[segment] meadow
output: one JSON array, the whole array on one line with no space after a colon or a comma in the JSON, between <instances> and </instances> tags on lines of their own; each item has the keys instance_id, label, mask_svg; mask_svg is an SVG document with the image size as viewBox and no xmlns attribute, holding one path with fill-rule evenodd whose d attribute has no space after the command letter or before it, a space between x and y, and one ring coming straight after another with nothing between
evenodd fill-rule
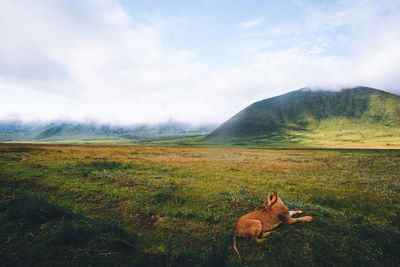
<instances>
[{"instance_id":1,"label":"meadow","mask_svg":"<svg viewBox=\"0 0 400 267\"><path fill-rule=\"evenodd\" d=\"M154 146L11 144L0 144L0 261L3 266L242 266L400 266L400 150L322 149L286 149L226 147ZM243 214L261 208L266 195L275 191L290 209L302 209L305 215L313 216L313 222L281 225L262 243L241 239L237 243L242 259L238 258L232 248L233 231L237 219Z\"/></svg>"}]
</instances>

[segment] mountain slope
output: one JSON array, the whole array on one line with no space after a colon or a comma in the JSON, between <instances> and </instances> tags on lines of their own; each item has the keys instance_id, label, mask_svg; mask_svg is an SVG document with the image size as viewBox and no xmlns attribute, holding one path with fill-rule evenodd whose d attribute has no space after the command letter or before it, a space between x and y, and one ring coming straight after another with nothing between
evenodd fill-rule
<instances>
[{"instance_id":1,"label":"mountain slope","mask_svg":"<svg viewBox=\"0 0 400 267\"><path fill-rule=\"evenodd\" d=\"M380 143L385 142L385 135L387 140L399 136L400 124L400 97L380 90L364 87L357 87L336 92L319 90L319 91L310 90L305 88L282 95L257 102L244 109L217 128L207 137L211 140L251 143L288 144L300 144L307 145L317 143L326 140L337 141L341 143L365 143L372 139L381 138Z\"/></svg>"},{"instance_id":2,"label":"mountain slope","mask_svg":"<svg viewBox=\"0 0 400 267\"><path fill-rule=\"evenodd\" d=\"M25 141L43 142L64 141L71 141L117 140L146 141L153 140L175 138L180 137L195 136L207 134L216 127L212 125L194 126L189 124L174 122L168 122L155 125L149 125L145 124L128 126L115 126L103 124L71 122L65 121L59 121L48 123L23 123L19 121L4 121L0 123L0 142Z\"/></svg>"}]
</instances>

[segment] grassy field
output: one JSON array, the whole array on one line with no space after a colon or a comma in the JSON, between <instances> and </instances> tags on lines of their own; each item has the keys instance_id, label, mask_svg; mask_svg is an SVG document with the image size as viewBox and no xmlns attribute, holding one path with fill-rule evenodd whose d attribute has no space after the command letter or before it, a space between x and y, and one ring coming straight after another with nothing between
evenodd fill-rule
<instances>
[{"instance_id":1,"label":"grassy field","mask_svg":"<svg viewBox=\"0 0 400 267\"><path fill-rule=\"evenodd\" d=\"M0 144L0 261L2 266L69 266L73 265L124 266L224 266L356 266L400 266L400 150L292 150L206 147L94 146L26 144ZM299 208L314 218L313 222L278 226L265 242L258 243L247 240L237 240L242 259L237 258L231 246L235 222L241 215L262 207L265 195L276 191L290 209Z\"/></svg>"},{"instance_id":2,"label":"grassy field","mask_svg":"<svg viewBox=\"0 0 400 267\"><path fill-rule=\"evenodd\" d=\"M345 148L400 149L400 132L399 127L390 127L385 125L370 123L344 118L328 118L314 124L312 123L307 127L303 129L291 129L289 124L286 129L270 133L266 135L243 137L204 138L203 139L197 138L176 140L175 143L179 142L182 144L186 143L196 145L196 142L200 144L205 144L216 145L220 144L238 146L275 147L319 148ZM162 140L157 142L167 144L173 140Z\"/></svg>"}]
</instances>

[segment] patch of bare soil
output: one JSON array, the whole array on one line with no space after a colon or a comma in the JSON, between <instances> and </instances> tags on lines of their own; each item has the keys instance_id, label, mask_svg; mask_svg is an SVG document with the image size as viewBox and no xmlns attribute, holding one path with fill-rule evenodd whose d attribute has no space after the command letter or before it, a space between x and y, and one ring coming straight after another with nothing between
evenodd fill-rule
<instances>
[{"instance_id":1,"label":"patch of bare soil","mask_svg":"<svg viewBox=\"0 0 400 267\"><path fill-rule=\"evenodd\" d=\"M129 214L127 218L127 222L130 227L136 229L152 229L156 227L162 222L166 220L168 218L166 217L161 217L158 215L147 215L144 213L139 213L135 214Z\"/></svg>"}]
</instances>

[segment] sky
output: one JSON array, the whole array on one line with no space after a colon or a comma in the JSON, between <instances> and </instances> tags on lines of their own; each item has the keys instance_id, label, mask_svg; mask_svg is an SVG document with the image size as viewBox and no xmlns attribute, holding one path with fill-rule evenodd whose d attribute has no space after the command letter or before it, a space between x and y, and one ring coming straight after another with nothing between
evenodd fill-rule
<instances>
[{"instance_id":1,"label":"sky","mask_svg":"<svg viewBox=\"0 0 400 267\"><path fill-rule=\"evenodd\" d=\"M77 121L88 120L114 124L157 123L171 120L195 124L221 123L253 102L305 87L332 89L362 85L393 92L400 92L400 0L326 1L284 0L278 1L256 0L167 0L78 0L2 0L0 4L0 119L19 119L23 121L68 119Z\"/></svg>"}]
</instances>

